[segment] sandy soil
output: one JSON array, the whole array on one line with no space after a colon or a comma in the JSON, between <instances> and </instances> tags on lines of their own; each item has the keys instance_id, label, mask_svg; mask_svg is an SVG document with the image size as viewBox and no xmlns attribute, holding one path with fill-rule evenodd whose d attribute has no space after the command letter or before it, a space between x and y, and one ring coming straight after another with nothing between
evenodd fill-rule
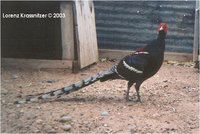
<instances>
[{"instance_id":1,"label":"sandy soil","mask_svg":"<svg viewBox=\"0 0 200 134\"><path fill-rule=\"evenodd\" d=\"M13 104L13 102L27 95L45 92L68 85L85 78L109 67L116 63L112 62L100 62L95 65L76 74L72 74L70 70L55 70L46 69L40 70L9 68L2 68L1 99L1 129L2 133L28 133L32 132L39 133L95 133L151 133L198 133L199 129L198 106L199 102L198 91L198 78L199 74L196 69L189 67L170 65L165 63L157 74L143 83L140 91L142 103L138 103L133 101L126 102L125 97L125 92L128 82L120 80L108 81L103 83L97 82L91 85L69 95L65 95L60 98L42 102L26 104ZM131 99L136 99L135 89L133 85L131 92Z\"/></svg>"}]
</instances>

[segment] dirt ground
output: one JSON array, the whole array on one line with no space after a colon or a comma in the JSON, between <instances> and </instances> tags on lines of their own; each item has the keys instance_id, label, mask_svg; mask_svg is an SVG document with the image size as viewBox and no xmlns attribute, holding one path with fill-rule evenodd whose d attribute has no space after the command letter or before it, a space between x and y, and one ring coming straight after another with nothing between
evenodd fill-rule
<instances>
[{"instance_id":1,"label":"dirt ground","mask_svg":"<svg viewBox=\"0 0 200 134\"><path fill-rule=\"evenodd\" d=\"M140 90L142 103L134 102L136 98L135 90L133 85L130 95L133 101L126 102L125 97L125 92L128 82L121 80L108 81L103 83L97 82L76 92L61 97L57 99L52 99L48 101L28 104L13 104L14 101L19 100L27 95L45 92L68 85L92 75L113 65L116 62L98 62L97 64L79 72L78 74L72 74L70 70L62 69L43 69L39 70L33 69L1 68L1 129L2 133L86 133L168 133L199 133L199 110L198 106L199 102L198 85L198 80L199 74L195 68L164 63L159 72L151 78L144 82Z\"/></svg>"}]
</instances>

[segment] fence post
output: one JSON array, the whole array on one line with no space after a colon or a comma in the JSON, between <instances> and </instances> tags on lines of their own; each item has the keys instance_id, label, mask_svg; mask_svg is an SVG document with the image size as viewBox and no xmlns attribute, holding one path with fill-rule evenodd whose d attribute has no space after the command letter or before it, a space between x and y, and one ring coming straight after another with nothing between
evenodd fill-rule
<instances>
[{"instance_id":1,"label":"fence post","mask_svg":"<svg viewBox=\"0 0 200 134\"><path fill-rule=\"evenodd\" d=\"M196 0L196 4L195 15L195 20L194 33L194 37L193 52L193 61L197 62L199 59L200 61L200 59L197 58L200 58L199 53L200 38L200 34L199 36L200 32L199 34L200 28L200 20L199 22L200 16L200 12L199 14L200 10L199 12L200 8L200 1L198 0Z\"/></svg>"}]
</instances>

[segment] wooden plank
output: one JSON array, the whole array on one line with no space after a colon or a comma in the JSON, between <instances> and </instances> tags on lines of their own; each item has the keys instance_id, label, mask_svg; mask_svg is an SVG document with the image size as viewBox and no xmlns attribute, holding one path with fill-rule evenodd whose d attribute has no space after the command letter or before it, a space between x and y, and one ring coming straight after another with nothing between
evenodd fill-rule
<instances>
[{"instance_id":1,"label":"wooden plank","mask_svg":"<svg viewBox=\"0 0 200 134\"><path fill-rule=\"evenodd\" d=\"M60 12L65 14L65 18L62 18L61 21L61 26L62 42L62 59L65 60L73 60L74 58L74 29L73 12L73 7L72 2L62 2L60 5Z\"/></svg>"},{"instance_id":2,"label":"wooden plank","mask_svg":"<svg viewBox=\"0 0 200 134\"><path fill-rule=\"evenodd\" d=\"M77 33L76 32L77 38L77 45L78 59L79 67L82 68L83 68L94 63L98 61L98 54L97 39L96 30L95 19L94 6L92 1L89 1L82 0L78 1L75 1L76 14L75 19L76 17L77 29L76 27Z\"/></svg>"},{"instance_id":3,"label":"wooden plank","mask_svg":"<svg viewBox=\"0 0 200 134\"><path fill-rule=\"evenodd\" d=\"M103 49L99 49L99 57L102 58L107 57L111 59L121 59L127 55L128 55L133 52L135 51L121 50L117 50ZM169 60L184 61L192 61L192 54L184 53L177 53L169 52L165 52L165 60Z\"/></svg>"},{"instance_id":4,"label":"wooden plank","mask_svg":"<svg viewBox=\"0 0 200 134\"><path fill-rule=\"evenodd\" d=\"M72 61L68 60L46 60L30 59L23 59L7 58L2 58L1 61L2 64L0 64L4 67L8 67L12 66L10 67L29 68L33 68L37 69L46 68L67 68L71 69L72 67Z\"/></svg>"}]
</instances>

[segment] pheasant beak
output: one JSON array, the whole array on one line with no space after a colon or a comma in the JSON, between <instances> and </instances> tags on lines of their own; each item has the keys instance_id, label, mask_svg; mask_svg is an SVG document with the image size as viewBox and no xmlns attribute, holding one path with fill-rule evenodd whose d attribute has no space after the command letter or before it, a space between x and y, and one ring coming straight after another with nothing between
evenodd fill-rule
<instances>
[{"instance_id":1,"label":"pheasant beak","mask_svg":"<svg viewBox=\"0 0 200 134\"><path fill-rule=\"evenodd\" d=\"M159 29L159 31L164 30L163 26L162 25Z\"/></svg>"}]
</instances>

